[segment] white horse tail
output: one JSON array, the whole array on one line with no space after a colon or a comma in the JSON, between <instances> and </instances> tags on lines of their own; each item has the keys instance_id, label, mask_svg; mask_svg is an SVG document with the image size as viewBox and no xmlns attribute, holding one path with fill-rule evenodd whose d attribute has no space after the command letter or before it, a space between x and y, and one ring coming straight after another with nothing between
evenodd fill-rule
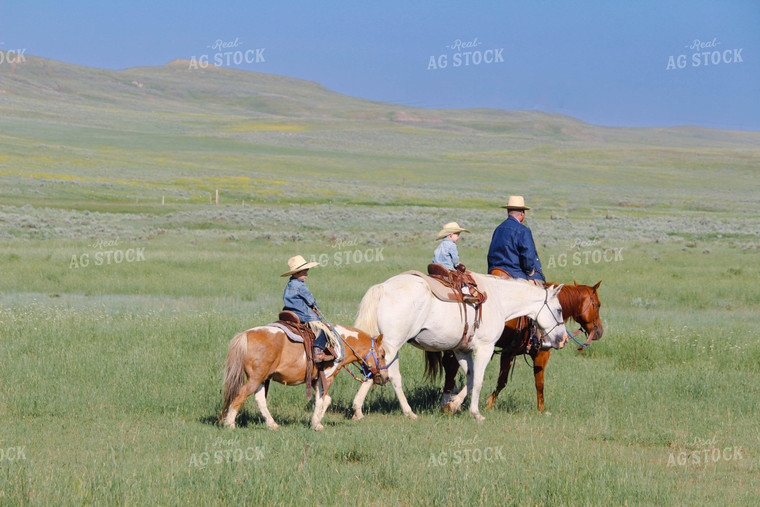
<instances>
[{"instance_id":1,"label":"white horse tail","mask_svg":"<svg viewBox=\"0 0 760 507\"><path fill-rule=\"evenodd\" d=\"M378 336L379 330L377 320L377 311L379 302L384 290L382 284L371 286L363 297L361 301L355 322L353 327L357 328L367 333L371 336Z\"/></svg>"},{"instance_id":2,"label":"white horse tail","mask_svg":"<svg viewBox=\"0 0 760 507\"><path fill-rule=\"evenodd\" d=\"M243 332L236 335L231 341L229 345L225 368L224 383L224 404L222 412L222 418L224 418L230 405L237 396L246 379L244 363L247 352L247 332Z\"/></svg>"}]
</instances>

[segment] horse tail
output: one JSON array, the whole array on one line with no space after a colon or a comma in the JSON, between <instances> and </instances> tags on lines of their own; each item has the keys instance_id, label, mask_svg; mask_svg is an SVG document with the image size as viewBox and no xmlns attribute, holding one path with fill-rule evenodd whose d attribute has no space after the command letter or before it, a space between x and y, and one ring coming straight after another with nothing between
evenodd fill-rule
<instances>
[{"instance_id":1,"label":"horse tail","mask_svg":"<svg viewBox=\"0 0 760 507\"><path fill-rule=\"evenodd\" d=\"M444 369L443 362L443 352L437 351L425 351L425 362L424 379L430 382L435 382L442 373Z\"/></svg>"},{"instance_id":2,"label":"horse tail","mask_svg":"<svg viewBox=\"0 0 760 507\"><path fill-rule=\"evenodd\" d=\"M243 332L236 335L231 341L229 345L225 368L224 383L224 404L222 414L223 418L229 407L238 394L246 379L246 375L244 367L244 363L247 352L247 332Z\"/></svg>"},{"instance_id":3,"label":"horse tail","mask_svg":"<svg viewBox=\"0 0 760 507\"><path fill-rule=\"evenodd\" d=\"M380 334L377 321L377 311L380 299L384 290L382 284L371 286L363 297L361 301L355 322L353 327L357 328L367 333L371 336L376 336Z\"/></svg>"}]
</instances>

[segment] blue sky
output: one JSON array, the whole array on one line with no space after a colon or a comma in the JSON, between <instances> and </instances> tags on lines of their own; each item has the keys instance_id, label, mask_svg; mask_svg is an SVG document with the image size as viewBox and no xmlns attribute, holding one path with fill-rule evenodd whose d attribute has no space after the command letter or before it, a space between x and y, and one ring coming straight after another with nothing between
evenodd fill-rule
<instances>
[{"instance_id":1,"label":"blue sky","mask_svg":"<svg viewBox=\"0 0 760 507\"><path fill-rule=\"evenodd\" d=\"M611 0L543 1L539 0L449 1L218 1L214 2L146 1L70 1L0 0L0 50L24 50L26 54L92 67L113 69L161 65L178 58L221 62L223 66L311 80L348 95L418 107L439 108L487 107L511 110L538 110L569 115L597 125L624 126L699 125L716 128L760 130L760 0L687 1ZM221 40L228 48L213 48Z\"/></svg>"}]
</instances>

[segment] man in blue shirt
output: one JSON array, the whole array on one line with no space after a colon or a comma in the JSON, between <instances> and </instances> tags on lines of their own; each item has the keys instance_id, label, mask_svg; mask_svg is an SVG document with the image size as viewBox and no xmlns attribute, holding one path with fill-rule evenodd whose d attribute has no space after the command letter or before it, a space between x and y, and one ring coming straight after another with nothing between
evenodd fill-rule
<instances>
[{"instance_id":1,"label":"man in blue shirt","mask_svg":"<svg viewBox=\"0 0 760 507\"><path fill-rule=\"evenodd\" d=\"M319 310L316 300L308 288L305 281L308 275L308 270L312 267L319 265L319 262L307 262L300 254L288 259L289 270L280 277L291 276L283 293L284 310L288 310L296 314L302 323L308 326L315 333L315 340L313 346L314 352L313 357L316 364L334 359L332 355L325 352L327 337L331 332L327 325L319 319L314 309Z\"/></svg>"},{"instance_id":2,"label":"man in blue shirt","mask_svg":"<svg viewBox=\"0 0 760 507\"><path fill-rule=\"evenodd\" d=\"M541 263L538 257L530 229L522 223L525 216L525 210L531 209L525 205L523 196L510 196L507 205L501 207L508 209L509 217L497 227L493 234L487 258L489 273L532 281L534 284L543 286L545 281L541 269Z\"/></svg>"}]
</instances>

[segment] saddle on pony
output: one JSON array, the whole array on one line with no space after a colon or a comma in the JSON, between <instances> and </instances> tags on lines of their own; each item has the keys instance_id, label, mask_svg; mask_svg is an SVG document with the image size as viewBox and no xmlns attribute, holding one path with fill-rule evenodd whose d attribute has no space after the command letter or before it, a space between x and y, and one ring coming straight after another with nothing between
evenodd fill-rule
<instances>
[{"instance_id":1,"label":"saddle on pony","mask_svg":"<svg viewBox=\"0 0 760 507\"><path fill-rule=\"evenodd\" d=\"M276 324L287 329L283 329L288 335L288 330L294 335L299 336L302 340L304 345L306 357L306 370L305 381L307 388L307 394L310 399L311 395L312 366L322 364L316 362L313 353L314 342L316 338L314 331L307 325L301 322L298 316L292 311L285 310L280 312ZM326 351L332 355L332 359L336 358L335 351L327 344ZM323 369L319 368L321 380L323 380Z\"/></svg>"}]
</instances>

